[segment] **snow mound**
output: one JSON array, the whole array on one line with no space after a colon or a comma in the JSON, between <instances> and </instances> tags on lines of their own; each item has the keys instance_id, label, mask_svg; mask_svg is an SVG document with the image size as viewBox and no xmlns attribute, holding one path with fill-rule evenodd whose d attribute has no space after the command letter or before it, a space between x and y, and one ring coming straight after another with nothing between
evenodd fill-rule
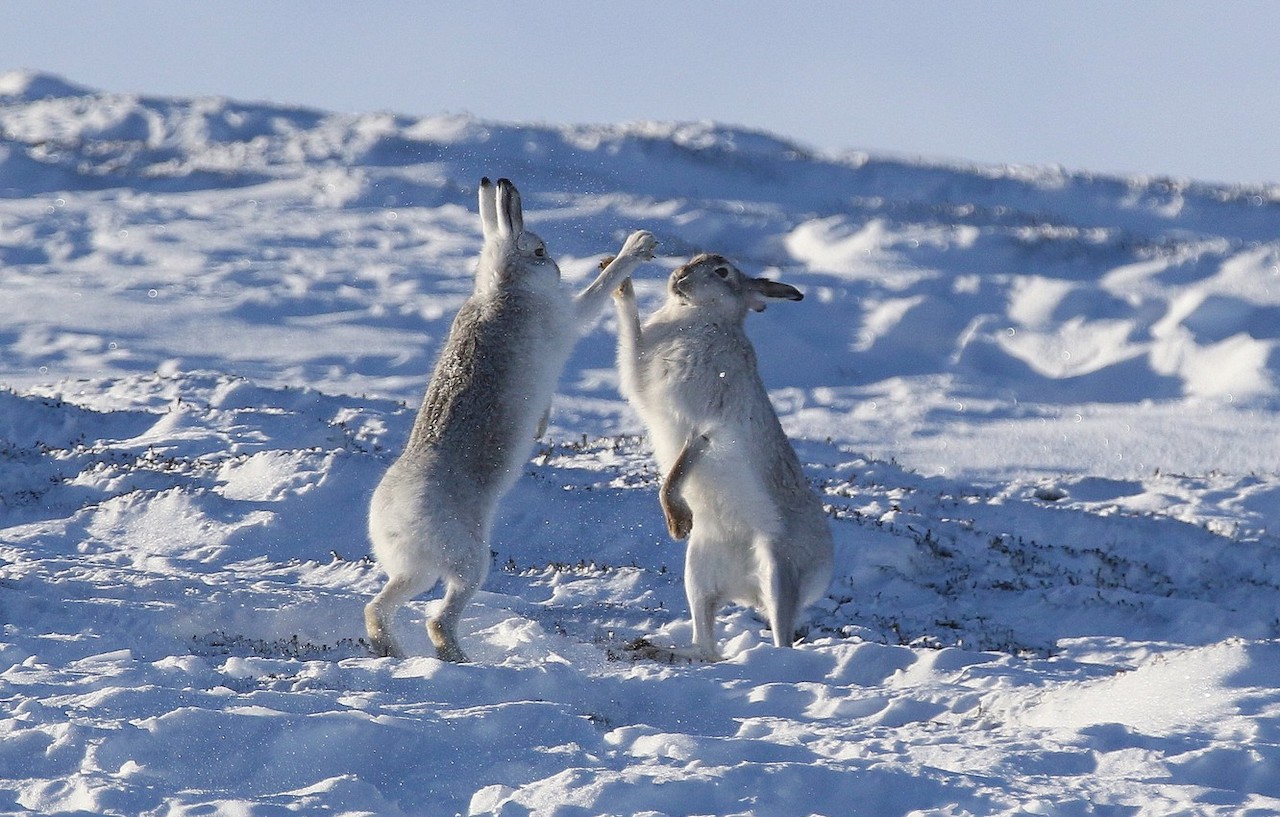
<instances>
[{"instance_id":1,"label":"snow mound","mask_svg":"<svg viewBox=\"0 0 1280 817\"><path fill-rule=\"evenodd\" d=\"M32 102L55 98L90 96L96 92L86 87L71 83L60 77L35 71L13 70L0 72L0 100L6 103L19 102Z\"/></svg>"}]
</instances>

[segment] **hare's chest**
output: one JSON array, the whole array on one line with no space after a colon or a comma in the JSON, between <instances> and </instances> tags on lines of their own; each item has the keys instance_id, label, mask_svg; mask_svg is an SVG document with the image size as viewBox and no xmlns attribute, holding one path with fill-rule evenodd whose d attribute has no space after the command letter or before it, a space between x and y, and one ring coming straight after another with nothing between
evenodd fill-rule
<instances>
[{"instance_id":1,"label":"hare's chest","mask_svg":"<svg viewBox=\"0 0 1280 817\"><path fill-rule=\"evenodd\" d=\"M674 389L682 388L683 384L697 381L706 369L705 357L686 345L673 342L659 343L652 349L649 358L649 373L654 382L668 384Z\"/></svg>"},{"instance_id":2,"label":"hare's chest","mask_svg":"<svg viewBox=\"0 0 1280 817\"><path fill-rule=\"evenodd\" d=\"M653 377L668 381L683 382L696 382L714 370L722 368L718 362L728 350L727 336L713 326L670 324L660 324L649 328L645 332L649 373Z\"/></svg>"},{"instance_id":3,"label":"hare's chest","mask_svg":"<svg viewBox=\"0 0 1280 817\"><path fill-rule=\"evenodd\" d=\"M670 331L659 336L650 351L647 371L649 383L658 385L668 399L675 399L709 407L719 405L731 395L741 365L731 337L713 329L698 328L681 331Z\"/></svg>"}]
</instances>

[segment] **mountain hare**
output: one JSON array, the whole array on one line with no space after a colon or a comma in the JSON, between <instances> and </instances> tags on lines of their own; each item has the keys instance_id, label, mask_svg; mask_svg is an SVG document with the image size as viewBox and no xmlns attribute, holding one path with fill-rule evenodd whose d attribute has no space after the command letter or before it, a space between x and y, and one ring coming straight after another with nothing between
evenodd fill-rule
<instances>
[{"instance_id":1,"label":"mountain hare","mask_svg":"<svg viewBox=\"0 0 1280 817\"><path fill-rule=\"evenodd\" d=\"M594 281L574 297L562 287L559 270L540 237L524 228L520 195L511 181L500 179L495 188L486 177L479 187L479 204L484 242L477 267L474 291L459 309L437 362L405 450L384 476L372 497L368 528L374 552L389 581L365 608L366 629L374 651L381 655L403 655L391 632L394 613L405 601L442 581L445 587L441 612L427 623L428 633L441 660L467 661L456 635L461 612L487 576L490 560L489 539L498 501L517 479L535 438L542 433L557 380L577 338L602 311L614 287L654 252L655 240L648 231L636 231Z\"/></svg>"},{"instance_id":2,"label":"mountain hare","mask_svg":"<svg viewBox=\"0 0 1280 817\"><path fill-rule=\"evenodd\" d=\"M833 568L833 545L820 500L808 484L799 461L780 424L757 370L756 355L743 327L748 310L763 311L767 299L801 300L801 293L789 285L746 276L722 256L701 254L670 275L667 302L641 326L629 278L615 294L619 321L618 363L623 390L647 427L663 477L660 499L671 536L689 539L684 582L692 616L694 646L705 659L718 659L713 624L719 606L731 600L752 606L766 613L776 646L791 646L802 609L825 593Z\"/></svg>"}]
</instances>

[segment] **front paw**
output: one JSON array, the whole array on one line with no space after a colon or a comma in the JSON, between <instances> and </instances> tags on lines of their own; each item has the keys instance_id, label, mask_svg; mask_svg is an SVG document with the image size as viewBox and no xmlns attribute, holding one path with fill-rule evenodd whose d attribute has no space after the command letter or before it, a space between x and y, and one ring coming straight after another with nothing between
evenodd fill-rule
<instances>
[{"instance_id":1,"label":"front paw","mask_svg":"<svg viewBox=\"0 0 1280 817\"><path fill-rule=\"evenodd\" d=\"M629 277L624 279L618 287L614 290L612 294L614 298L619 300L624 301L634 298L634 287L631 278Z\"/></svg>"},{"instance_id":2,"label":"front paw","mask_svg":"<svg viewBox=\"0 0 1280 817\"><path fill-rule=\"evenodd\" d=\"M670 503L662 502L662 508L669 533L674 540L684 540L690 535L693 523L693 515L689 506L682 501L673 499Z\"/></svg>"},{"instance_id":3,"label":"front paw","mask_svg":"<svg viewBox=\"0 0 1280 817\"><path fill-rule=\"evenodd\" d=\"M649 260L653 258L658 243L652 233L646 230L639 230L630 235L620 251L619 255L644 260Z\"/></svg>"},{"instance_id":4,"label":"front paw","mask_svg":"<svg viewBox=\"0 0 1280 817\"><path fill-rule=\"evenodd\" d=\"M691 517L669 517L667 521L669 534L674 540L682 541L688 538L691 532L692 526L692 521Z\"/></svg>"}]
</instances>

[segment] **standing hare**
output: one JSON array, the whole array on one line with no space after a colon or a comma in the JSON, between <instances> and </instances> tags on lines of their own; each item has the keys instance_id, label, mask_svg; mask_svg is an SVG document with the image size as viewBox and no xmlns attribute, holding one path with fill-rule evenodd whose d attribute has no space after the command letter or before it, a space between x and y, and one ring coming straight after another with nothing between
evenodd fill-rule
<instances>
[{"instance_id":1,"label":"standing hare","mask_svg":"<svg viewBox=\"0 0 1280 817\"><path fill-rule=\"evenodd\" d=\"M776 646L792 646L801 611L825 592L833 570L833 544L820 500L807 482L799 461L782 428L757 371L756 355L743 327L748 310L763 311L767 299L801 300L801 293L789 285L746 276L722 256L701 254L670 275L667 302L641 326L629 278L615 294L619 321L618 362L623 391L646 424L663 477L660 499L669 530L674 539L689 538L684 580L692 617L694 646L705 659L718 660L714 631L715 612L726 602L740 602L766 613Z\"/></svg>"},{"instance_id":2,"label":"standing hare","mask_svg":"<svg viewBox=\"0 0 1280 817\"><path fill-rule=\"evenodd\" d=\"M576 341L607 304L610 292L653 252L656 242L648 231L636 231L594 281L575 297L562 286L559 269L541 238L524 228L521 201L516 187L504 178L494 187L486 177L479 187L479 204L484 242L478 263L474 291L459 309L441 352L403 454L390 467L373 494L368 522L373 551L389 580L365 608L366 629L374 652L381 655L404 655L392 634L393 613L407 600L443 581L443 606L426 627L440 659L466 662L457 634L461 612L487 576L490 560L489 541L498 501L515 482L536 437L542 433L557 380Z\"/></svg>"}]
</instances>

